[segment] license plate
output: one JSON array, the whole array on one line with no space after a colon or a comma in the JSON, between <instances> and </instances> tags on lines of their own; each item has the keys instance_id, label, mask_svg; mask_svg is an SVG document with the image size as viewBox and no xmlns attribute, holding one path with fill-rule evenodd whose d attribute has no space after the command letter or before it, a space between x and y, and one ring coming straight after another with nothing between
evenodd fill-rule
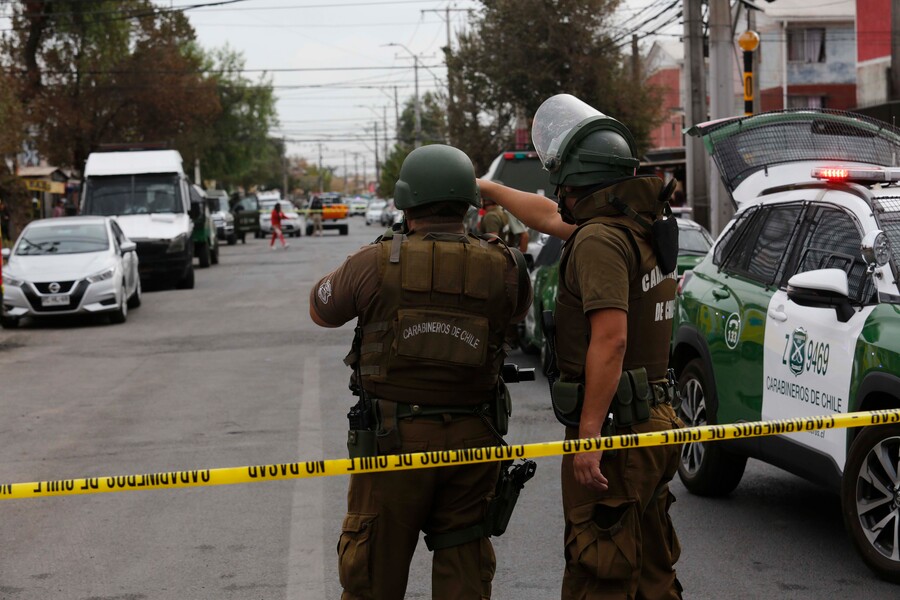
<instances>
[{"instance_id":1,"label":"license plate","mask_svg":"<svg viewBox=\"0 0 900 600\"><path fill-rule=\"evenodd\" d=\"M63 294L58 295L53 295L45 296L41 298L42 306L65 306L70 303L70 299L69 295Z\"/></svg>"}]
</instances>

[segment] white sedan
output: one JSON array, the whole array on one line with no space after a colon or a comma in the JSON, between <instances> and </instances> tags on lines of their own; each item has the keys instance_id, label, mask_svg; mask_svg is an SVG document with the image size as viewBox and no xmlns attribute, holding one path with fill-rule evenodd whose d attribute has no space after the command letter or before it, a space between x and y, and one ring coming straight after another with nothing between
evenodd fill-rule
<instances>
[{"instance_id":1,"label":"white sedan","mask_svg":"<svg viewBox=\"0 0 900 600\"><path fill-rule=\"evenodd\" d=\"M0 322L4 328L15 328L21 318L67 315L79 313L108 313L111 323L121 323L126 320L128 309L137 307L142 303L136 244L127 238L113 217L81 216L35 220L25 228L12 249L3 249L3 257L9 260L2 274L5 291Z\"/></svg>"},{"instance_id":2,"label":"white sedan","mask_svg":"<svg viewBox=\"0 0 900 600\"><path fill-rule=\"evenodd\" d=\"M290 237L300 237L302 230L302 220L292 203L282 200L262 200L260 203L260 227L263 237L270 235L272 232L271 213L274 208L276 203L279 204L282 212L286 217L282 222L282 231L285 236Z\"/></svg>"},{"instance_id":3,"label":"white sedan","mask_svg":"<svg viewBox=\"0 0 900 600\"><path fill-rule=\"evenodd\" d=\"M365 221L366 225L370 225L374 223L380 224L382 220L382 215L388 203L384 200L374 199L368 205L365 214Z\"/></svg>"}]
</instances>

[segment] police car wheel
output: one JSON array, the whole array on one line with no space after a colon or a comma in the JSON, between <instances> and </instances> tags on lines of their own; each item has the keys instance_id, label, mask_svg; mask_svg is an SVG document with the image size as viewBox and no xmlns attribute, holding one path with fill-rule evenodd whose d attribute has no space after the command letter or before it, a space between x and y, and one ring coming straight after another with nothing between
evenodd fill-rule
<instances>
[{"instance_id":1,"label":"police car wheel","mask_svg":"<svg viewBox=\"0 0 900 600\"><path fill-rule=\"evenodd\" d=\"M681 462L678 469L680 479L688 490L695 494L705 496L723 496L733 491L741 481L746 464L747 458L724 450L721 441L713 444L696 443L682 445ZM678 411L680 417L688 427L702 426L716 423L716 402L715 393L709 384L704 365L700 359L694 359L687 364L679 376L679 385L682 401Z\"/></svg>"},{"instance_id":2,"label":"police car wheel","mask_svg":"<svg viewBox=\"0 0 900 600\"><path fill-rule=\"evenodd\" d=\"M867 566L881 578L896 583L900 583L900 424L864 428L852 444L843 475L841 496L845 525L856 547Z\"/></svg>"}]
</instances>

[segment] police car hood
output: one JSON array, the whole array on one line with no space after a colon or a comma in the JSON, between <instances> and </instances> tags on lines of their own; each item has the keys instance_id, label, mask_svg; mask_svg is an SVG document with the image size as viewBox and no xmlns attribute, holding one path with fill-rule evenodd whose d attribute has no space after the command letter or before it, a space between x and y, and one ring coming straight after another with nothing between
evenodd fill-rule
<instances>
[{"instance_id":1,"label":"police car hood","mask_svg":"<svg viewBox=\"0 0 900 600\"><path fill-rule=\"evenodd\" d=\"M769 112L751 116L708 121L688 129L687 133L703 140L705 148L715 161L721 177L737 206L757 198L763 190L777 186L814 181L810 171L816 167L853 166L897 166L900 159L900 131L888 124L865 116L841 111L804 109Z\"/></svg>"},{"instance_id":2,"label":"police car hood","mask_svg":"<svg viewBox=\"0 0 900 600\"><path fill-rule=\"evenodd\" d=\"M154 213L152 214L122 215L115 217L126 236L134 241L171 240L181 234L190 233L193 227L189 216L184 213Z\"/></svg>"}]
</instances>

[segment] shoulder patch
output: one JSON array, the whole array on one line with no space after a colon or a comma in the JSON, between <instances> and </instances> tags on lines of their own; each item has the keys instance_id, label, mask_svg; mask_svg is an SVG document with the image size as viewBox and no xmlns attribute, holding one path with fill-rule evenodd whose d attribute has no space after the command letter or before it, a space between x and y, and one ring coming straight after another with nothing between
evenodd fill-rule
<instances>
[{"instance_id":1,"label":"shoulder patch","mask_svg":"<svg viewBox=\"0 0 900 600\"><path fill-rule=\"evenodd\" d=\"M332 285L330 279L327 279L321 283L317 291L317 295L319 299L323 304L327 304L332 296Z\"/></svg>"}]
</instances>

